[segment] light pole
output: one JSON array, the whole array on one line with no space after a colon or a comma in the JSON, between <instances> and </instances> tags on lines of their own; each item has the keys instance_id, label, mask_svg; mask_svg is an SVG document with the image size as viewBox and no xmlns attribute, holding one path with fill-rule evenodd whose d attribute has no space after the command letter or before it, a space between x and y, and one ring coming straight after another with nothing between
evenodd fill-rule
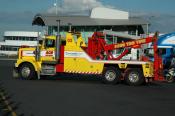
<instances>
[{"instance_id":1,"label":"light pole","mask_svg":"<svg viewBox=\"0 0 175 116\"><path fill-rule=\"evenodd\" d=\"M54 6L56 10L56 14L57 16L58 12L57 0L56 0L54 4Z\"/></svg>"}]
</instances>

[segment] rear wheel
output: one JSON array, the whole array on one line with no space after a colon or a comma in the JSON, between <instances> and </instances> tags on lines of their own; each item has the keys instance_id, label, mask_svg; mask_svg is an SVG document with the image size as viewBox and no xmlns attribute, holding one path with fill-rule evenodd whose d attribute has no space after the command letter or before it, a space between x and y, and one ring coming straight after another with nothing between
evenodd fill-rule
<instances>
[{"instance_id":1,"label":"rear wheel","mask_svg":"<svg viewBox=\"0 0 175 116\"><path fill-rule=\"evenodd\" d=\"M125 78L124 76L125 81L128 85L137 86L143 84L145 81L143 74L141 70L142 69L129 69L126 71Z\"/></svg>"},{"instance_id":2,"label":"rear wheel","mask_svg":"<svg viewBox=\"0 0 175 116\"><path fill-rule=\"evenodd\" d=\"M22 64L22 66L20 68L20 77L23 79L27 80L36 79L36 73L34 68L31 64L27 63L26 63Z\"/></svg>"},{"instance_id":3,"label":"rear wheel","mask_svg":"<svg viewBox=\"0 0 175 116\"><path fill-rule=\"evenodd\" d=\"M121 72L114 67L106 67L103 72L103 82L107 84L115 84L120 82Z\"/></svg>"}]
</instances>

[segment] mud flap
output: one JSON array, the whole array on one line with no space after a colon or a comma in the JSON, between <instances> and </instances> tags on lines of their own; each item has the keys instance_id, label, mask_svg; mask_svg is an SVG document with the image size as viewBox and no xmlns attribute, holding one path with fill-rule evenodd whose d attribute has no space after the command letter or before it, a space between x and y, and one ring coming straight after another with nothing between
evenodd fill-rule
<instances>
[{"instance_id":1,"label":"mud flap","mask_svg":"<svg viewBox=\"0 0 175 116\"><path fill-rule=\"evenodd\" d=\"M39 81L41 77L40 75L40 71L37 71L37 76Z\"/></svg>"},{"instance_id":2,"label":"mud flap","mask_svg":"<svg viewBox=\"0 0 175 116\"><path fill-rule=\"evenodd\" d=\"M18 77L19 79L19 70L18 72L17 68L13 68L13 78L17 79Z\"/></svg>"}]
</instances>

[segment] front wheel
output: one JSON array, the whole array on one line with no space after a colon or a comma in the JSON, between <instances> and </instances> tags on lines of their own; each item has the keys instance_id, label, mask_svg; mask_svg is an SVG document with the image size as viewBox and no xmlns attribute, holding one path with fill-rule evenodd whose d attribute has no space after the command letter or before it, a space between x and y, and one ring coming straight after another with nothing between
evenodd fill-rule
<instances>
[{"instance_id":1,"label":"front wheel","mask_svg":"<svg viewBox=\"0 0 175 116\"><path fill-rule=\"evenodd\" d=\"M103 82L107 84L115 84L120 82L121 74L121 72L114 67L106 67L103 72Z\"/></svg>"},{"instance_id":2,"label":"front wheel","mask_svg":"<svg viewBox=\"0 0 175 116\"><path fill-rule=\"evenodd\" d=\"M24 65L23 63L21 67L20 65L20 72L19 70L20 74L20 77L23 79L27 80L36 79L36 73L33 66L32 65L28 63L24 63Z\"/></svg>"},{"instance_id":3,"label":"front wheel","mask_svg":"<svg viewBox=\"0 0 175 116\"><path fill-rule=\"evenodd\" d=\"M143 84L145 81L142 71L139 69L128 69L126 72L125 76L124 77L125 81L128 85L137 86Z\"/></svg>"}]
</instances>

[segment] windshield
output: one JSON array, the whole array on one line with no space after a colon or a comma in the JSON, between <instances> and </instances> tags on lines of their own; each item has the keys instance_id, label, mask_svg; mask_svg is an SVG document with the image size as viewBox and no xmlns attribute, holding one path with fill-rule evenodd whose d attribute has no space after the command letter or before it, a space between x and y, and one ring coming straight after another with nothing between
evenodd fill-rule
<instances>
[{"instance_id":1,"label":"windshield","mask_svg":"<svg viewBox=\"0 0 175 116\"><path fill-rule=\"evenodd\" d=\"M149 48L144 50L144 54L149 57L154 57L154 49L153 48ZM165 55L166 53L166 48L160 48L159 47L158 52L160 55Z\"/></svg>"}]
</instances>

